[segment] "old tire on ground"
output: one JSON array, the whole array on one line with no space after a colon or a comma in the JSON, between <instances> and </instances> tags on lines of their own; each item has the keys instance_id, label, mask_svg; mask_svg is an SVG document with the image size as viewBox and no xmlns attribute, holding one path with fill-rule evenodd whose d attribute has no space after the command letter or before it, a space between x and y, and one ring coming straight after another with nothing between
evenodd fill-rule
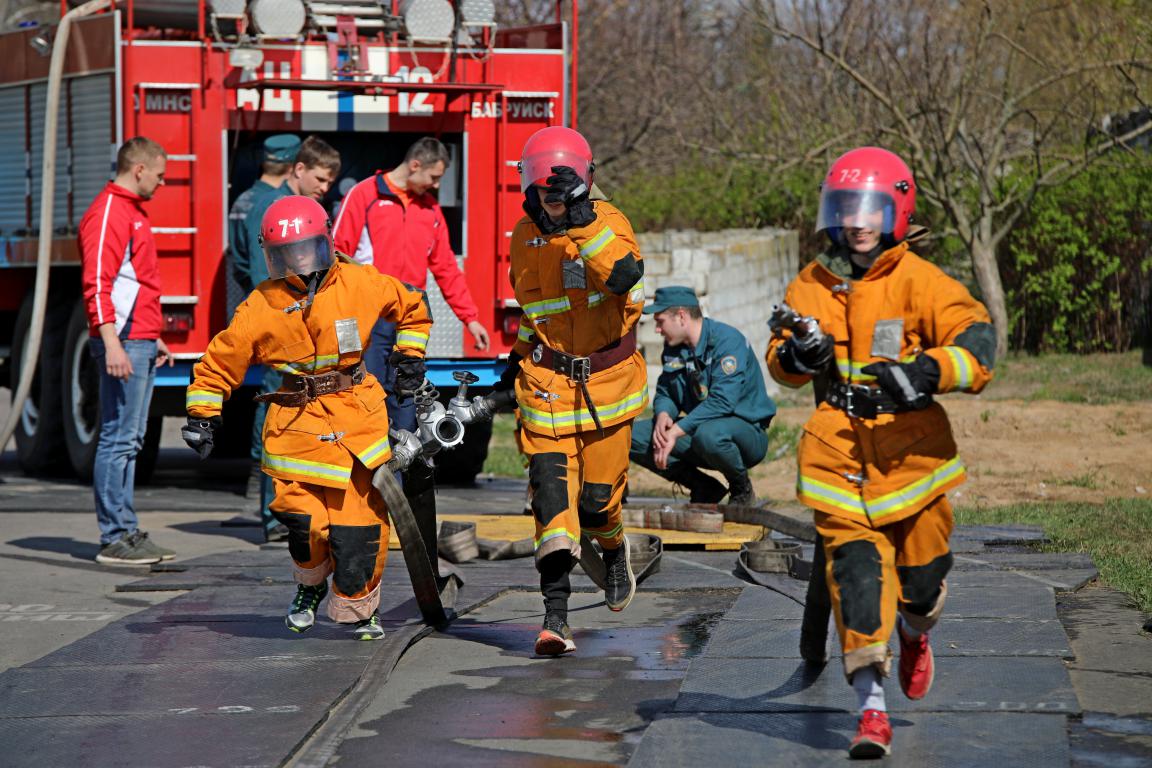
<instances>
[{"instance_id":1,"label":"old tire on ground","mask_svg":"<svg viewBox=\"0 0 1152 768\"><path fill-rule=\"evenodd\" d=\"M60 300L61 291L50 291L44 321L37 370L14 432L19 463L24 472L31 474L55 474L67 471L68 466L63 446L61 395L61 362L65 328L68 321L68 303ZM24 365L25 349L31 326L33 297L29 294L23 302L17 318L13 336L13 359L9 386L14 396Z\"/></svg>"},{"instance_id":2,"label":"old tire on ground","mask_svg":"<svg viewBox=\"0 0 1152 768\"><path fill-rule=\"evenodd\" d=\"M481 422L469 424L466 428L463 443L450 450L443 451L436 457L435 476L437 485L456 486L469 486L474 484L476 476L481 472L487 458L489 442L492 434L492 422Z\"/></svg>"},{"instance_id":3,"label":"old tire on ground","mask_svg":"<svg viewBox=\"0 0 1152 768\"><path fill-rule=\"evenodd\" d=\"M100 423L99 388L99 372L89 350L89 329L86 309L82 300L73 305L67 328L62 362L63 432L68 458L75 473L85 482L91 482Z\"/></svg>"}]
</instances>

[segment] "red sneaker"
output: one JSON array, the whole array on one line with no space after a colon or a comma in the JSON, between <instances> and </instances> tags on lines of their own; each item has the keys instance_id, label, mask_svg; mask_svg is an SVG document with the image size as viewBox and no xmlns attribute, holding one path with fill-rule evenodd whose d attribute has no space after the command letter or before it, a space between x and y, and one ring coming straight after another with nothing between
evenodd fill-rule
<instances>
[{"instance_id":1,"label":"red sneaker","mask_svg":"<svg viewBox=\"0 0 1152 768\"><path fill-rule=\"evenodd\" d=\"M868 709L863 712L860 718L857 733L850 746L849 755L851 759L869 759L882 757L890 754L890 747L892 736L892 731L887 714L878 710Z\"/></svg>"},{"instance_id":2,"label":"red sneaker","mask_svg":"<svg viewBox=\"0 0 1152 768\"><path fill-rule=\"evenodd\" d=\"M899 681L903 692L910 700L918 700L924 698L931 688L934 680L934 658L929 642L928 633L924 633L916 640L907 640L899 627L897 633L900 645L900 654L898 671Z\"/></svg>"}]
</instances>

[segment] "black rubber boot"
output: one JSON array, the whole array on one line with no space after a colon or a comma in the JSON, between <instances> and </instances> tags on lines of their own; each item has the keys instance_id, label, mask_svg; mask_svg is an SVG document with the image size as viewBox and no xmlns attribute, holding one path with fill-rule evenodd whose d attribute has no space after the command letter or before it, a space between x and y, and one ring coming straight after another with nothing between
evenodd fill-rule
<instances>
[{"instance_id":1,"label":"black rubber boot","mask_svg":"<svg viewBox=\"0 0 1152 768\"><path fill-rule=\"evenodd\" d=\"M757 505L757 499L749 477L746 471L741 472L727 476L729 484L728 490L729 496L726 504L744 506L753 506Z\"/></svg>"},{"instance_id":2,"label":"black rubber boot","mask_svg":"<svg viewBox=\"0 0 1152 768\"><path fill-rule=\"evenodd\" d=\"M569 551L559 551L545 556L539 563L541 592L544 598L545 617L541 631L536 640L534 649L536 654L542 656L556 656L572 652L576 648L571 631L567 624L568 600L571 593L570 571L575 563Z\"/></svg>"},{"instance_id":3,"label":"black rubber boot","mask_svg":"<svg viewBox=\"0 0 1152 768\"><path fill-rule=\"evenodd\" d=\"M728 492L723 483L694 466L679 463L659 474L674 483L682 486L689 491L691 503L704 504L718 503Z\"/></svg>"}]
</instances>

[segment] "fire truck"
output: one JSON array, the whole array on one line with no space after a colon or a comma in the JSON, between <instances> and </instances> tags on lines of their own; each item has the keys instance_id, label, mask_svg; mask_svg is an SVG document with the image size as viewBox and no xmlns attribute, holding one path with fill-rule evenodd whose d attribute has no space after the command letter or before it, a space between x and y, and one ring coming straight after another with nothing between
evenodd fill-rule
<instances>
[{"instance_id":1,"label":"fire truck","mask_svg":"<svg viewBox=\"0 0 1152 768\"><path fill-rule=\"evenodd\" d=\"M438 191L455 252L493 341L491 351L478 353L430 278L429 299L435 322L429 352L429 377L447 398L456 388L450 372L464 368L480 376L479 388L493 383L518 332L519 311L507 279L511 229L521 213L516 158L526 139L540 127L575 124L577 3L557 3L554 19L531 27L503 28L495 23L493 3L474 0L111 0L99 12L69 21L56 115L56 174L42 179L50 69L57 20L76 4L34 3L0 21L18 27L0 35L0 196L0 346L13 392L20 378L31 326L40 322L42 339L34 379L15 430L18 461L26 472L69 471L90 478L99 421L98 377L87 348L88 328L82 298L76 229L87 206L113 174L116 150L125 139L141 134L159 142L168 152L167 180L147 206L159 252L164 333L177 365L158 369L145 448L137 472L146 477L156 457L162 416L181 415L191 367L229 318L228 213L232 201L258 178L261 142L270 134L318 135L341 152L343 169L326 204L331 210L356 181L398 164L414 139L431 134L447 144L453 159ZM225 406L223 444L232 444L238 456L247 450L254 390L240 389ZM488 435L474 434L441 466L442 480L471 481L485 459ZM46 311L34 318L32 296L40 237L51 238ZM39 231L44 185L52 185L51 232ZM250 371L246 384L256 386L260 371Z\"/></svg>"}]
</instances>

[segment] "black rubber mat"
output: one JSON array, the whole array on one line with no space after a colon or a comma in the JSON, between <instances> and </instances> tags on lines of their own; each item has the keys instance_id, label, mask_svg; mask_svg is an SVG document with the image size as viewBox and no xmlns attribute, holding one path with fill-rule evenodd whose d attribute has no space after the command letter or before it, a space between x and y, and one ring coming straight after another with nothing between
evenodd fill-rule
<instances>
[{"instance_id":1,"label":"black rubber mat","mask_svg":"<svg viewBox=\"0 0 1152 768\"><path fill-rule=\"evenodd\" d=\"M726 621L800 620L803 616L804 609L802 604L778 592L760 586L748 586L742 592L725 616ZM799 583L802 590L806 585Z\"/></svg>"},{"instance_id":2,"label":"black rubber mat","mask_svg":"<svg viewBox=\"0 0 1152 768\"><path fill-rule=\"evenodd\" d=\"M113 624L32 663L28 667L83 666L121 664L127 659L133 664L162 663L176 665L207 662L256 661L263 659L340 660L366 660L374 653L373 643L356 642L348 634L349 626L335 624L323 618L307 634L295 634L285 627L282 616L276 614L250 618L246 621L217 621L213 614L208 613L195 618L190 613L180 622L127 620ZM332 645L347 646L338 648L335 655Z\"/></svg>"},{"instance_id":3,"label":"black rubber mat","mask_svg":"<svg viewBox=\"0 0 1152 768\"><path fill-rule=\"evenodd\" d=\"M944 609L944 615L950 617L1048 620L1056 618L1055 595L1052 587L1015 576L1001 587L957 585L949 577L949 590Z\"/></svg>"},{"instance_id":4,"label":"black rubber mat","mask_svg":"<svg viewBox=\"0 0 1152 768\"><path fill-rule=\"evenodd\" d=\"M0 718L27 718L93 715L175 715L182 712L215 711L222 707L248 707L267 712L272 707L296 706L322 713L353 684L365 667L362 658L262 658L230 662L113 664L112 648L107 648L108 665L93 666L23 667L0 673ZM346 640L342 646L369 645Z\"/></svg>"},{"instance_id":5,"label":"black rubber mat","mask_svg":"<svg viewBox=\"0 0 1152 768\"><path fill-rule=\"evenodd\" d=\"M314 725L315 713L288 703L266 711L242 705L208 712L195 709L171 714L104 716L71 716L44 718L0 719L0 742L4 749L3 764L8 768L43 768L47 766L83 766L87 768L123 768L127 766L183 766L267 768L281 765L282 759Z\"/></svg>"},{"instance_id":6,"label":"black rubber mat","mask_svg":"<svg viewBox=\"0 0 1152 768\"><path fill-rule=\"evenodd\" d=\"M946 615L931 633L932 647L936 656L1048 656L1071 658L1068 639L1059 620L1041 621L951 618ZM724 620L714 628L711 641L705 652L706 656L733 658L799 658L800 620L750 621L732 621ZM829 627L830 648L838 648L835 627ZM896 648L896 638L892 639L892 648Z\"/></svg>"},{"instance_id":7,"label":"black rubber mat","mask_svg":"<svg viewBox=\"0 0 1152 768\"><path fill-rule=\"evenodd\" d=\"M693 716L673 716L656 721L648 728L629 764L633 768L746 768L753 765L814 767L847 765L846 751L857 726L854 714L809 712L742 714L712 713ZM1064 768L1070 764L1063 716L1015 713L918 713L893 716L893 754L876 765L906 768L986 768L991 765L1018 768Z\"/></svg>"},{"instance_id":8,"label":"black rubber mat","mask_svg":"<svg viewBox=\"0 0 1152 768\"><path fill-rule=\"evenodd\" d=\"M999 552L992 550L977 556L955 558L954 570L1005 570L1009 569L1022 571L1071 570L1090 569L1094 567L1091 557L1085 553L1011 552Z\"/></svg>"},{"instance_id":9,"label":"black rubber mat","mask_svg":"<svg viewBox=\"0 0 1152 768\"><path fill-rule=\"evenodd\" d=\"M702 712L854 711L857 707L855 693L845 681L840 664L829 664L820 672L792 659L723 659L707 656L696 659L688 671L674 710ZM921 702L904 699L894 682L886 685L889 711L930 711L1027 712L1077 714L1080 709L1063 662L1057 658L958 657L937 659L935 682L931 694Z\"/></svg>"}]
</instances>

